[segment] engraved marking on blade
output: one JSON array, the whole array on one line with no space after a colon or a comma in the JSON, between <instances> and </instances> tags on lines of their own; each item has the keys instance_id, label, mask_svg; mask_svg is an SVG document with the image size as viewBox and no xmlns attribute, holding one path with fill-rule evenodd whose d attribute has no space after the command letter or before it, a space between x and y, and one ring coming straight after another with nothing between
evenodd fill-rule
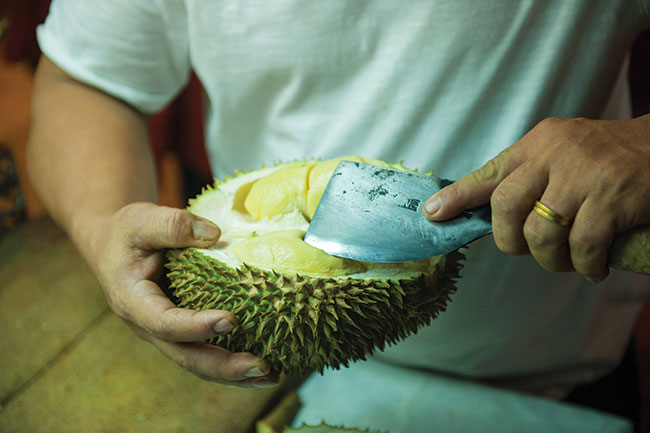
<instances>
[{"instance_id":1,"label":"engraved marking on blade","mask_svg":"<svg viewBox=\"0 0 650 433\"><path fill-rule=\"evenodd\" d=\"M368 193L367 193L369 201L374 201L377 197L386 195L390 192L382 185L380 185L368 191Z\"/></svg>"},{"instance_id":2,"label":"engraved marking on blade","mask_svg":"<svg viewBox=\"0 0 650 433\"><path fill-rule=\"evenodd\" d=\"M419 199L415 199L411 198L412 199L407 199L405 203L397 206L413 211L417 211L419 205L421 201Z\"/></svg>"}]
</instances>

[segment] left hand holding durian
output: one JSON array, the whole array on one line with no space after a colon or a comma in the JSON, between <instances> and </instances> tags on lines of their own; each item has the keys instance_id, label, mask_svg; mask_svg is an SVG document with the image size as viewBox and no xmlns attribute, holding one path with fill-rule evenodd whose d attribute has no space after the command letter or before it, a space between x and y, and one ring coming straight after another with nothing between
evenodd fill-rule
<instances>
[{"instance_id":1,"label":"left hand holding durian","mask_svg":"<svg viewBox=\"0 0 650 433\"><path fill-rule=\"evenodd\" d=\"M269 364L250 354L231 353L221 348L204 344L205 340L227 332L228 324L237 325L237 320L231 312L208 309L199 313L177 308L170 302L155 282L162 275L163 249L175 247L208 247L216 242L219 234L216 226L183 210L161 207L151 204L157 200L155 165L147 138L147 117L126 104L71 77L44 56L40 61L35 75L32 98L32 118L27 154L29 172L32 183L51 216L68 233L100 281L110 306L141 338L154 344L166 355L188 370L203 378L233 385L250 385L269 386L278 377L270 372Z\"/></svg>"},{"instance_id":2,"label":"left hand holding durian","mask_svg":"<svg viewBox=\"0 0 650 433\"><path fill-rule=\"evenodd\" d=\"M216 225L185 210L163 207L148 203L134 203L124 207L107 221L101 235L102 254L104 258L96 270L110 306L138 337L153 344L163 353L185 369L204 379L230 385L268 387L277 382L277 373L272 372L269 363L247 353L233 353L216 346L205 344L205 340L226 334L238 324L237 318L230 312L221 310L206 310L199 312L176 307L165 295L156 283L163 261L163 250L167 248L191 247L206 248L217 242L221 232Z\"/></svg>"}]
</instances>

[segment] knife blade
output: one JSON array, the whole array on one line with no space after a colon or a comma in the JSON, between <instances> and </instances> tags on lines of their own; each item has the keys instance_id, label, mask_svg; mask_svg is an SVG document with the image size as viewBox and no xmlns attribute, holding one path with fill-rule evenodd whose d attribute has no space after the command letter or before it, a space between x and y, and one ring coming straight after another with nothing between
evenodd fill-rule
<instances>
[{"instance_id":1,"label":"knife blade","mask_svg":"<svg viewBox=\"0 0 650 433\"><path fill-rule=\"evenodd\" d=\"M374 262L402 262L423 259L455 250L492 231L489 205L467 210L455 218L442 222L435 222L427 219L422 212L422 207L426 199L452 181L422 174L350 161L341 161L334 171L316 210L305 236L305 242L335 256Z\"/></svg>"}]
</instances>

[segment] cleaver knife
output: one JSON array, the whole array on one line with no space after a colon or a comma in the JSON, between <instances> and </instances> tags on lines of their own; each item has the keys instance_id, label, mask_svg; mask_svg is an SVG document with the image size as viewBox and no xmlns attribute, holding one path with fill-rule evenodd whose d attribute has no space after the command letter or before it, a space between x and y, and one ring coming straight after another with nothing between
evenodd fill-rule
<instances>
[{"instance_id":1,"label":"cleaver knife","mask_svg":"<svg viewBox=\"0 0 650 433\"><path fill-rule=\"evenodd\" d=\"M450 220L439 222L428 220L422 212L422 206L429 197L452 181L422 174L350 161L341 161L333 172L306 233L305 242L332 255L363 261L392 263L417 260L454 251L491 232L491 218L489 204L468 210ZM609 251L609 265L615 268L650 274L650 224L618 235Z\"/></svg>"}]
</instances>

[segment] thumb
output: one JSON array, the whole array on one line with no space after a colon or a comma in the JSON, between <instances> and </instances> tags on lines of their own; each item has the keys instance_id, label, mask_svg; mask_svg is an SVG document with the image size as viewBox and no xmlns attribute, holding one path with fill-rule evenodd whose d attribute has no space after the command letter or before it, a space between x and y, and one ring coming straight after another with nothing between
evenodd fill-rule
<instances>
[{"instance_id":1,"label":"thumb","mask_svg":"<svg viewBox=\"0 0 650 433\"><path fill-rule=\"evenodd\" d=\"M129 210L134 223L128 228L131 241L140 248L147 250L156 250L168 248L194 247L201 248L208 248L218 241L221 233L219 227L207 219L197 216L184 209L180 209L154 205L150 203L142 203Z\"/></svg>"},{"instance_id":2,"label":"thumb","mask_svg":"<svg viewBox=\"0 0 650 433\"><path fill-rule=\"evenodd\" d=\"M478 169L442 189L430 197L423 206L423 210L426 217L435 221L442 221L456 216L465 210L482 205L489 202L492 193L503 179L513 171L515 167L513 159L504 151Z\"/></svg>"}]
</instances>

